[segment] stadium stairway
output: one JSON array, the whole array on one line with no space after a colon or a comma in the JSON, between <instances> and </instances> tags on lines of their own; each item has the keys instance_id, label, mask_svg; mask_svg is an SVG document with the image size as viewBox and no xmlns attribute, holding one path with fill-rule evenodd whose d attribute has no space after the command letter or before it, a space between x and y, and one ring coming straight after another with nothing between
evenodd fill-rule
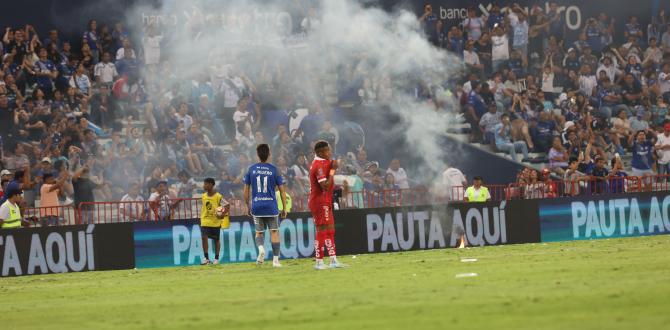
<instances>
[{"instance_id":1,"label":"stadium stairway","mask_svg":"<svg viewBox=\"0 0 670 330\"><path fill-rule=\"evenodd\" d=\"M492 182L483 175L487 182L496 184L501 183L508 183L516 181L516 172L524 167L539 170L549 168L549 161L546 153L529 153L529 160L522 162L512 160L508 153L500 152L493 146L480 143L473 143L469 141L470 135L471 125L459 117L450 126L446 134L447 138L464 145L464 147L473 154L468 158L474 158L471 162L478 163L476 160L481 157L480 162L484 162L489 169L497 169L505 163L513 163L517 166L517 171L513 171L513 176L507 176L503 174L493 173L489 174L494 182ZM629 169L632 158L630 152L622 156L622 160L624 164L624 168ZM505 181L498 181L498 178L506 178ZM465 173L471 174L466 168ZM610 154L610 159L614 156ZM481 173L489 173L485 171Z\"/></svg>"}]
</instances>

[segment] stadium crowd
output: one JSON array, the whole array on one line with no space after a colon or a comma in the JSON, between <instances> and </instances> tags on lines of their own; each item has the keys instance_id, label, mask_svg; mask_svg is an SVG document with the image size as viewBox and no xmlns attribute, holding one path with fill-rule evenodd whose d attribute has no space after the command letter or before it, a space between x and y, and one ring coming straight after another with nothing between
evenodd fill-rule
<instances>
[{"instance_id":1,"label":"stadium crowd","mask_svg":"<svg viewBox=\"0 0 670 330\"><path fill-rule=\"evenodd\" d=\"M218 189L228 198L241 197L243 171L254 161L254 144L269 143L274 151L273 161L287 179L289 195L307 195L311 145L317 138L329 141L346 164L340 168L348 191L409 188L411 182L399 159L390 160L384 170L359 144L343 143L333 113L348 115L363 107L383 107L393 96L392 80L406 77L369 76L365 56L319 84L320 100L293 94L290 86L279 85L290 69L268 62L248 67L234 63L213 63L212 70L183 75L172 68L173 60L165 51L174 31L153 23L141 31L128 31L122 23L103 24L91 19L78 40L63 39L57 29L38 32L31 24L5 29L0 45L0 133L3 191L22 187L27 206L48 206L95 201L138 200L161 197L190 198L197 193L196 177L212 176L218 179ZM667 173L670 160L670 129L668 107L670 100L670 29L663 11L645 28L632 15L622 31L615 31L615 20L604 13L588 19L575 40L569 38L564 19L553 1L547 13L538 5L527 10L515 5L505 14L495 5L485 18L472 7L462 24L448 26L437 18L429 4L418 19L429 41L463 58L465 73L462 80L434 87L418 82L416 98L434 105L437 110L462 113L471 125L471 141L485 143L517 160L528 159L530 151L544 155L550 172L565 179L619 176L657 173ZM536 179L539 173L523 171L519 181ZM308 33L311 18L304 18L301 33ZM629 167L621 161L626 154L633 156ZM165 181L170 189L155 191ZM297 117L303 117L297 126L290 123Z\"/></svg>"},{"instance_id":2,"label":"stadium crowd","mask_svg":"<svg viewBox=\"0 0 670 330\"><path fill-rule=\"evenodd\" d=\"M604 180L608 177L641 176L667 173L670 156L670 116L667 111L670 100L670 26L663 9L643 27L636 16L629 16L623 30L616 31L616 20L605 12L585 20L575 39L570 39L565 20L556 2L549 2L548 12L538 5L522 8L515 4L505 13L495 4L489 12L489 16L479 16L475 7L468 8L468 16L460 25L447 26L433 13L431 5L426 5L420 20L426 34L431 42L462 57L467 73L461 84L455 86L454 93L471 128L470 141L489 144L495 151L507 153L515 160L523 160L548 163L543 173L527 169L519 174L519 183L529 183L552 175L567 180ZM541 154L540 159L529 159L529 151Z\"/></svg>"},{"instance_id":3,"label":"stadium crowd","mask_svg":"<svg viewBox=\"0 0 670 330\"><path fill-rule=\"evenodd\" d=\"M79 205L83 202L106 201L142 201L146 199L191 198L198 194L200 179L206 176L217 178L217 189L227 198L241 198L243 186L242 179L248 166L255 161L255 145L269 142L273 151L273 161L287 180L287 192L294 197L309 194L308 168L313 156L311 145L318 139L330 141L344 161L341 171L345 179L340 182L350 191L409 188L410 182L398 159L390 160L386 170L376 161L369 159L366 150L360 145L341 143L340 131L321 108L338 106L345 117L349 109L381 100L392 91L387 84L381 84L376 97L358 95L366 80L352 67L323 88L324 99L316 100L290 93L291 86L279 86L280 77L286 69L271 63L246 67L240 63L212 63L212 70L182 75L172 65L172 60L165 50L173 30L154 24L132 34L119 22L109 25L91 20L82 30L80 40L63 39L58 29L39 32L30 25L5 29L0 46L3 67L0 73L0 133L3 192L15 193L18 187L23 193L26 206ZM293 128L289 124L295 116L301 118ZM157 189L164 182L169 189ZM310 24L303 24L303 34Z\"/></svg>"}]
</instances>

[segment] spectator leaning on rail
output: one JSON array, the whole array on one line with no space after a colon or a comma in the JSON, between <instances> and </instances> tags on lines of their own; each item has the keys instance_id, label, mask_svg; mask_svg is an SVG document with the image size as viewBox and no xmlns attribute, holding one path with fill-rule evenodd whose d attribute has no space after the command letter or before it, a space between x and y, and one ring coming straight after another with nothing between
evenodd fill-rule
<instances>
[{"instance_id":1,"label":"spectator leaning on rail","mask_svg":"<svg viewBox=\"0 0 670 330\"><path fill-rule=\"evenodd\" d=\"M491 196L487 187L482 186L482 177L476 175L473 179L473 185L467 188L465 192L465 201L472 202L484 202L490 200Z\"/></svg>"}]
</instances>

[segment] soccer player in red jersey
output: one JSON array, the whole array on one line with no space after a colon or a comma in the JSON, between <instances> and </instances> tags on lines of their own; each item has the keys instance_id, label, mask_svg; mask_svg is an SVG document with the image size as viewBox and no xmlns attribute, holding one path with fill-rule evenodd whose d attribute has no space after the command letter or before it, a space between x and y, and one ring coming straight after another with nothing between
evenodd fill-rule
<instances>
[{"instance_id":1,"label":"soccer player in red jersey","mask_svg":"<svg viewBox=\"0 0 670 330\"><path fill-rule=\"evenodd\" d=\"M323 261L323 249L325 248L330 258L330 268L339 268L345 266L337 262L334 236L335 232L334 223L334 217L332 207L333 203L334 177L338 165L336 160L331 160L331 150L329 144L324 141L317 141L314 147L315 157L310 169L310 194L308 204L313 217L316 229L315 252L316 264L315 269L320 270L327 268Z\"/></svg>"}]
</instances>

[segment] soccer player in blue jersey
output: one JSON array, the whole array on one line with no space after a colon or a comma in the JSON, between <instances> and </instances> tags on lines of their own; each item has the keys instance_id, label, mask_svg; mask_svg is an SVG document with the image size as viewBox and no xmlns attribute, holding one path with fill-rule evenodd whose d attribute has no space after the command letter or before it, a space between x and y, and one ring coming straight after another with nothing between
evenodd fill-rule
<instances>
[{"instance_id":1,"label":"soccer player in blue jersey","mask_svg":"<svg viewBox=\"0 0 670 330\"><path fill-rule=\"evenodd\" d=\"M270 229L273 255L273 267L281 267L279 260L280 253L279 232L279 221L278 216L286 218L286 211L282 211L280 214L275 195L275 189L279 189L282 205L286 206L286 199L283 185L284 181L275 166L269 163L270 153L270 147L266 144L261 144L256 147L258 157L260 162L250 166L244 178L244 199L247 210L247 214L253 217L256 233L256 244L258 247L258 253L257 264L262 264L265 258L264 239L264 234L266 227ZM282 210L286 210L286 207L282 207Z\"/></svg>"}]
</instances>

